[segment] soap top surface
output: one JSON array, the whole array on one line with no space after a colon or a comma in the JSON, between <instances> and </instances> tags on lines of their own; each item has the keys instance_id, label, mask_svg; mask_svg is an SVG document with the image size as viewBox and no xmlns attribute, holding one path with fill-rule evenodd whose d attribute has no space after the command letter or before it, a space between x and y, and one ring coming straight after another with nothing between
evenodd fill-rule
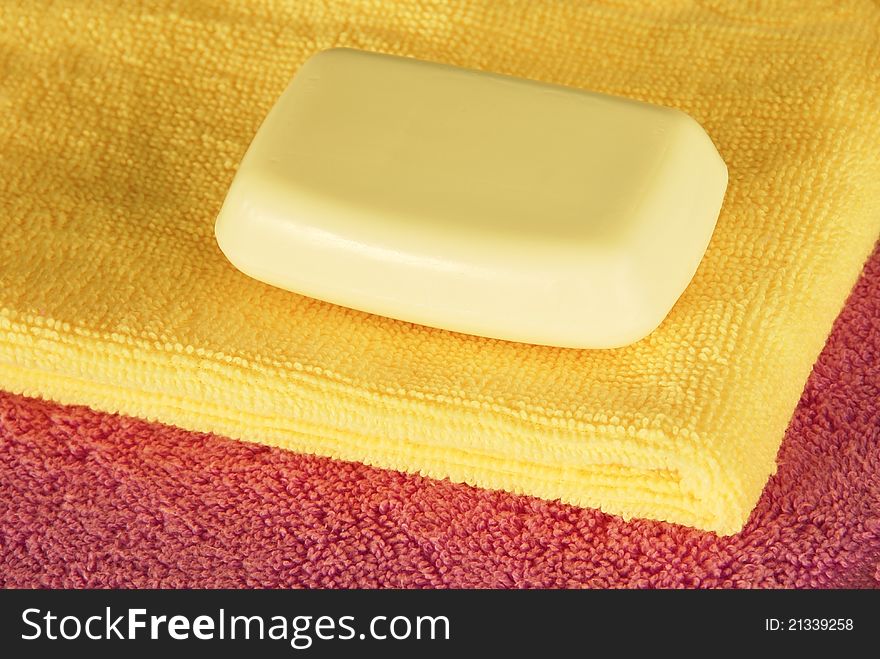
<instances>
[{"instance_id":1,"label":"soap top surface","mask_svg":"<svg viewBox=\"0 0 880 659\"><path fill-rule=\"evenodd\" d=\"M693 119L678 110L564 87L404 58L335 48L309 58L268 115L241 164L217 222L217 241L230 260L245 272L263 281L331 302L418 323L490 337L571 347L615 347L640 339L660 323L692 277L714 228L727 180L727 171L706 133Z\"/></svg>"}]
</instances>

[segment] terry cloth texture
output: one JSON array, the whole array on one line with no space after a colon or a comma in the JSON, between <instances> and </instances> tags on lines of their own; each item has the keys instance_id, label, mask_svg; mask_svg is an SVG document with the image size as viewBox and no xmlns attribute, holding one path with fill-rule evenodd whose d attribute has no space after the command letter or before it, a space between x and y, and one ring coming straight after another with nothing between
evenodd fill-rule
<instances>
[{"instance_id":1,"label":"terry cloth texture","mask_svg":"<svg viewBox=\"0 0 880 659\"><path fill-rule=\"evenodd\" d=\"M811 376L779 454L780 470L770 481L743 532L726 537L659 522L631 521L561 504L243 443L127 418L0 393L0 587L142 587L880 587L880 329L880 249L853 294Z\"/></svg>"},{"instance_id":2,"label":"terry cloth texture","mask_svg":"<svg viewBox=\"0 0 880 659\"><path fill-rule=\"evenodd\" d=\"M0 386L9 390L316 454L577 504L628 517L655 518L730 534L741 529L774 468L776 453L808 374L880 230L880 9L871 1L734 3L706 2L191 2L148 3L6 2L0 10ZM412 56L616 94L681 108L703 123L729 167L730 184L715 234L694 281L657 332L633 346L608 352L554 349L475 338L360 313L272 288L235 271L214 244L213 223L239 160L268 110L307 56L336 45Z\"/></svg>"}]
</instances>

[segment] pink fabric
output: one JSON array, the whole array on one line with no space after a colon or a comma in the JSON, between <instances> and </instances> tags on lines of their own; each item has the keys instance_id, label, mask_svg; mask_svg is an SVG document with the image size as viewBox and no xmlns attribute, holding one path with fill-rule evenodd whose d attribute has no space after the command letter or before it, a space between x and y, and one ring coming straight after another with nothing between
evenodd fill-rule
<instances>
[{"instance_id":1,"label":"pink fabric","mask_svg":"<svg viewBox=\"0 0 880 659\"><path fill-rule=\"evenodd\" d=\"M662 523L622 520L595 511L281 451L122 417L0 393L0 583L7 587L426 587L879 587L880 580L880 253L877 249L813 372L779 454L779 471L767 487L744 532L728 538Z\"/></svg>"}]
</instances>

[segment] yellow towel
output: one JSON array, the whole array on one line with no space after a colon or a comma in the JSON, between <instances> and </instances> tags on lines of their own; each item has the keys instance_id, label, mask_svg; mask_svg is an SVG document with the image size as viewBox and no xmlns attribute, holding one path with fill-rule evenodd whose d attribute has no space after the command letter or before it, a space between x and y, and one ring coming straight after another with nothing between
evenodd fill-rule
<instances>
[{"instance_id":1,"label":"yellow towel","mask_svg":"<svg viewBox=\"0 0 880 659\"><path fill-rule=\"evenodd\" d=\"M661 519L731 534L742 527L774 467L776 451L813 362L880 229L880 8L871 2L589 2L199 1L125 3L71 2L0 4L0 387L308 452L570 502L623 515ZM238 273L217 250L212 224L241 156L266 113L304 59L318 50L339 45L397 53L637 98L684 109L704 124L730 168L730 185L715 236L693 283L657 332L633 346L613 351L580 351L521 345L459 335L359 313L271 288Z\"/></svg>"}]
</instances>

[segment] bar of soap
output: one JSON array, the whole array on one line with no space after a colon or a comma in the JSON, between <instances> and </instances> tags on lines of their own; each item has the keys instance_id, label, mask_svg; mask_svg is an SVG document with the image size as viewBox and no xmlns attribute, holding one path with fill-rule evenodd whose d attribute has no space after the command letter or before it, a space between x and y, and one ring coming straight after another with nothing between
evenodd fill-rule
<instances>
[{"instance_id":1,"label":"bar of soap","mask_svg":"<svg viewBox=\"0 0 880 659\"><path fill-rule=\"evenodd\" d=\"M241 163L216 222L215 233L221 250L238 269L261 281L325 301L418 324L499 339L574 348L622 347L646 336L661 323L692 278L710 240L727 185L727 170L709 137L695 120L678 110L565 87L351 49L333 49L316 54L303 65L264 122Z\"/></svg>"}]
</instances>

